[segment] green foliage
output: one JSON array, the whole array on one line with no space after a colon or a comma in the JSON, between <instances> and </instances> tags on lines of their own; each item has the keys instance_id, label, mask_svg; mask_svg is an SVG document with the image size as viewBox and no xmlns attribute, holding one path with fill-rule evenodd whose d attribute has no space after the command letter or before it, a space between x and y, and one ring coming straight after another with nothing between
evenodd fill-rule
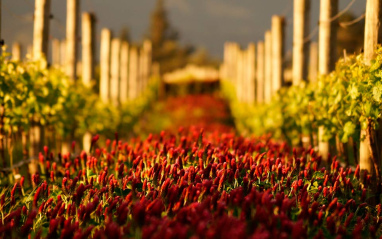
<instances>
[{"instance_id":1,"label":"green foliage","mask_svg":"<svg viewBox=\"0 0 382 239\"><path fill-rule=\"evenodd\" d=\"M158 79L152 79L147 90L136 100L130 101L120 107L116 107L112 105L101 101L97 94L95 94L91 88L85 86L79 81L74 83L69 80L63 71L56 68L48 68L45 60L38 61L16 62L7 59L8 55L5 52L0 58L0 104L4 106L5 110L4 121L4 134L8 135L9 132L28 131L33 124L39 124L48 126L52 126L57 135L63 139L79 139L88 131L95 134L98 133L108 136L112 135L120 128L124 128L124 131L130 131L133 127L134 123L143 111L148 108L151 102L155 99L158 85Z\"/></svg>"},{"instance_id":2,"label":"green foliage","mask_svg":"<svg viewBox=\"0 0 382 239\"><path fill-rule=\"evenodd\" d=\"M253 133L259 136L269 132L275 137L287 139L292 144L298 143L302 134L310 135L318 131L318 127L323 126L325 130L325 140L338 136L344 144L351 138L358 140L361 128L365 128L368 120L377 128L382 109L382 47L376 51L376 57L370 66L364 64L363 55L352 56L339 60L335 70L330 75L320 77L317 83L310 83L281 89L268 104L249 105L237 102L236 96L231 93L233 86L228 82L223 82L223 92L230 101L232 111L240 131Z\"/></svg>"}]
</instances>

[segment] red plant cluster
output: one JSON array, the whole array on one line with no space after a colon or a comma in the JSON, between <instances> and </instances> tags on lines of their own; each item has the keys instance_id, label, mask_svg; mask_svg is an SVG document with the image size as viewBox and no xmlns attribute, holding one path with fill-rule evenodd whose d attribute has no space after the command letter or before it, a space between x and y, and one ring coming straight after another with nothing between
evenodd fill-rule
<instances>
[{"instance_id":1,"label":"red plant cluster","mask_svg":"<svg viewBox=\"0 0 382 239\"><path fill-rule=\"evenodd\" d=\"M180 97L169 97L166 101L165 112L171 115L172 123L172 129L176 129L180 127L185 127L196 126L204 129L208 132L215 131L228 133L233 131L229 121L231 116L227 104L223 99L207 94L201 94L199 95L188 95Z\"/></svg>"},{"instance_id":2,"label":"red plant cluster","mask_svg":"<svg viewBox=\"0 0 382 239\"><path fill-rule=\"evenodd\" d=\"M7 238L112 238L305 238L316 238L375 237L380 236L381 215L381 205L373 206L367 203L372 193L370 189L371 178L359 171L341 167L338 161L333 157L331 167L325 168L321 166L321 160L313 150L292 150L285 145L260 138L243 138L228 134L205 134L194 127L174 135L163 133L155 136L151 135L145 140L136 140L126 143L117 140L107 141L104 147L96 147L92 153L78 155L58 155L56 160L47 148L40 158L41 173L32 176L32 185L28 188L23 179L12 187L1 192L0 211L0 238ZM91 142L96 146L98 137Z\"/></svg>"}]
</instances>

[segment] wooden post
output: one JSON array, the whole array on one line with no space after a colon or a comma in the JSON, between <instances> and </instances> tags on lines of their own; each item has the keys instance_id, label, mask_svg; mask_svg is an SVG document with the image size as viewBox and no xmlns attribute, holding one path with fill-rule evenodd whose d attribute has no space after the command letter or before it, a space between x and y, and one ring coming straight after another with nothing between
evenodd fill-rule
<instances>
[{"instance_id":1,"label":"wooden post","mask_svg":"<svg viewBox=\"0 0 382 239\"><path fill-rule=\"evenodd\" d=\"M338 10L338 0L321 0L320 9L319 35L319 75L326 75L335 69L336 57L337 24L337 20L330 19L337 14Z\"/></svg>"},{"instance_id":2,"label":"wooden post","mask_svg":"<svg viewBox=\"0 0 382 239\"><path fill-rule=\"evenodd\" d=\"M379 34L381 26L381 18L380 14L381 8L381 0L367 0L366 5L365 28L364 51L364 58L366 65L370 65L372 60L375 58L378 41L381 37Z\"/></svg>"},{"instance_id":3,"label":"wooden post","mask_svg":"<svg viewBox=\"0 0 382 239\"><path fill-rule=\"evenodd\" d=\"M83 136L83 150L87 153L89 153L91 148L92 134L90 132L86 132Z\"/></svg>"},{"instance_id":4,"label":"wooden post","mask_svg":"<svg viewBox=\"0 0 382 239\"><path fill-rule=\"evenodd\" d=\"M31 44L27 46L27 58L32 59L33 59L33 45Z\"/></svg>"},{"instance_id":5,"label":"wooden post","mask_svg":"<svg viewBox=\"0 0 382 239\"><path fill-rule=\"evenodd\" d=\"M284 46L285 38L284 34L285 22L284 17L274 15L272 18L272 95L276 93L276 92L280 90L284 83L284 65L283 61L284 57Z\"/></svg>"},{"instance_id":6,"label":"wooden post","mask_svg":"<svg viewBox=\"0 0 382 239\"><path fill-rule=\"evenodd\" d=\"M2 0L0 0L0 41L2 41ZM2 48L0 45L0 56L2 53Z\"/></svg>"},{"instance_id":7,"label":"wooden post","mask_svg":"<svg viewBox=\"0 0 382 239\"><path fill-rule=\"evenodd\" d=\"M238 78L240 73L239 71L238 64L237 64L239 60L241 51L240 47L238 43L233 43L232 48L233 48L232 53L232 59L233 71L233 75L232 79L233 85L237 86L239 82L239 78Z\"/></svg>"},{"instance_id":8,"label":"wooden post","mask_svg":"<svg viewBox=\"0 0 382 239\"><path fill-rule=\"evenodd\" d=\"M48 55L48 45L50 14L51 0L36 0L35 3L34 21L33 42L33 59L36 60L45 59ZM30 131L30 146L31 144L30 153L30 157L37 157L39 152L43 145L44 134L44 130L40 123L38 118L33 120L32 125Z\"/></svg>"},{"instance_id":9,"label":"wooden post","mask_svg":"<svg viewBox=\"0 0 382 239\"><path fill-rule=\"evenodd\" d=\"M219 67L219 79L222 80L227 79L227 66L225 62L223 62Z\"/></svg>"},{"instance_id":10,"label":"wooden post","mask_svg":"<svg viewBox=\"0 0 382 239\"><path fill-rule=\"evenodd\" d=\"M247 72L248 58L248 51L246 50L242 50L240 55L241 59L241 70L240 68L241 73L241 77L239 80L240 88L242 96L241 97L242 102L247 102L248 97L248 93L247 89L248 85L247 86L248 78Z\"/></svg>"},{"instance_id":11,"label":"wooden post","mask_svg":"<svg viewBox=\"0 0 382 239\"><path fill-rule=\"evenodd\" d=\"M257 88L256 94L257 92L256 99L257 103L263 103L264 101L264 63L265 59L264 54L265 54L264 49L264 43L263 41L259 41L257 45L257 58L256 77L256 90Z\"/></svg>"},{"instance_id":12,"label":"wooden post","mask_svg":"<svg viewBox=\"0 0 382 239\"><path fill-rule=\"evenodd\" d=\"M320 5L320 11L319 34L319 75L326 75L330 73L335 68L336 56L336 38L337 33L336 20L332 21L332 17L336 15L338 11L338 0L321 0ZM323 161L327 163L330 150L329 142L323 139L324 134L325 130L323 126L320 126L318 134L319 148L319 152L322 157Z\"/></svg>"},{"instance_id":13,"label":"wooden post","mask_svg":"<svg viewBox=\"0 0 382 239\"><path fill-rule=\"evenodd\" d=\"M246 81L245 79L246 75L246 51L239 49L237 52L237 69L236 84L235 84L237 92L237 97L240 102L244 102L246 97L244 89L244 85Z\"/></svg>"},{"instance_id":14,"label":"wooden post","mask_svg":"<svg viewBox=\"0 0 382 239\"><path fill-rule=\"evenodd\" d=\"M367 0L366 5L365 28L364 51L364 58L365 64L370 65L372 60L375 58L375 54L377 47L378 41L380 37L381 23L381 17L380 13L381 9L381 0ZM361 139L365 139L360 143L360 169L365 170L372 174L376 174L379 175L379 172L375 172L372 156L376 162L380 162L378 158L373 157L373 152L369 150L372 148L374 150L373 146L370 140L372 136L369 134L369 130L365 129L361 129ZM377 140L381 133L377 131L375 133ZM370 131L375 131L371 129ZM381 152L376 153L380 154ZM378 127L381 128L381 126Z\"/></svg>"},{"instance_id":15,"label":"wooden post","mask_svg":"<svg viewBox=\"0 0 382 239\"><path fill-rule=\"evenodd\" d=\"M128 86L129 92L129 99L132 100L136 98L137 96L137 89L138 69L138 49L135 47L131 47L130 52L129 72L129 88Z\"/></svg>"},{"instance_id":16,"label":"wooden post","mask_svg":"<svg viewBox=\"0 0 382 239\"><path fill-rule=\"evenodd\" d=\"M236 89L236 95L239 102L241 102L242 101L241 96L241 91L240 86L241 86L240 82L242 70L241 72L241 65L242 59L241 55L241 51L240 49L236 52L235 53L236 55L235 60L236 58L235 67L235 74L236 72L234 79L234 83L233 83Z\"/></svg>"},{"instance_id":17,"label":"wooden post","mask_svg":"<svg viewBox=\"0 0 382 239\"><path fill-rule=\"evenodd\" d=\"M267 31L265 34L265 72L264 91L264 99L266 103L269 103L272 97L272 75L273 71L272 62L272 35L271 31Z\"/></svg>"},{"instance_id":18,"label":"wooden post","mask_svg":"<svg viewBox=\"0 0 382 239\"><path fill-rule=\"evenodd\" d=\"M66 45L67 49L66 54L66 72L69 77L74 82L77 78L76 73L77 75L77 62L78 52L79 26L80 4L80 0L67 0L67 11L66 34Z\"/></svg>"},{"instance_id":19,"label":"wooden post","mask_svg":"<svg viewBox=\"0 0 382 239\"><path fill-rule=\"evenodd\" d=\"M112 40L111 47L111 72L110 93L110 98L112 102L115 106L119 106L119 99L120 79L120 69L121 49L121 40L117 38L116 38Z\"/></svg>"},{"instance_id":20,"label":"wooden post","mask_svg":"<svg viewBox=\"0 0 382 239\"><path fill-rule=\"evenodd\" d=\"M110 98L110 83L111 51L111 31L108 29L103 29L101 33L101 39L100 60L100 95L101 99L105 102L108 102Z\"/></svg>"},{"instance_id":21,"label":"wooden post","mask_svg":"<svg viewBox=\"0 0 382 239\"><path fill-rule=\"evenodd\" d=\"M293 31L294 29L293 42L293 85L299 85L302 80L307 80L308 74L309 45L309 41L305 40L309 33L310 17L310 0L294 0L294 23Z\"/></svg>"},{"instance_id":22,"label":"wooden post","mask_svg":"<svg viewBox=\"0 0 382 239\"><path fill-rule=\"evenodd\" d=\"M18 43L14 43L12 46L12 61L20 61L21 59L21 45Z\"/></svg>"},{"instance_id":23,"label":"wooden post","mask_svg":"<svg viewBox=\"0 0 382 239\"><path fill-rule=\"evenodd\" d=\"M29 134L30 138L30 146L29 153L31 157L36 158L43 147L44 131L42 126L41 126L38 118L34 118L32 121L30 130Z\"/></svg>"},{"instance_id":24,"label":"wooden post","mask_svg":"<svg viewBox=\"0 0 382 239\"><path fill-rule=\"evenodd\" d=\"M143 47L139 49L139 56L138 73L138 96L141 95L141 94L143 90L144 79L145 75L144 74L145 66L146 59L145 61L146 56L145 56Z\"/></svg>"},{"instance_id":25,"label":"wooden post","mask_svg":"<svg viewBox=\"0 0 382 239\"><path fill-rule=\"evenodd\" d=\"M145 40L144 43L144 50L146 57L145 68L146 66L145 73L145 77L144 88L146 88L150 80L152 73L152 51L153 51L152 47L152 42L149 40Z\"/></svg>"},{"instance_id":26,"label":"wooden post","mask_svg":"<svg viewBox=\"0 0 382 239\"><path fill-rule=\"evenodd\" d=\"M224 45L224 58L225 70L225 74L224 79L230 80L230 60L231 46L230 42L226 42Z\"/></svg>"},{"instance_id":27,"label":"wooden post","mask_svg":"<svg viewBox=\"0 0 382 239\"><path fill-rule=\"evenodd\" d=\"M80 78L82 75L82 61L77 61L76 68L77 69L76 74L77 78Z\"/></svg>"},{"instance_id":28,"label":"wooden post","mask_svg":"<svg viewBox=\"0 0 382 239\"><path fill-rule=\"evenodd\" d=\"M63 69L65 67L66 61L66 40L61 40L60 45L60 65Z\"/></svg>"},{"instance_id":29,"label":"wooden post","mask_svg":"<svg viewBox=\"0 0 382 239\"><path fill-rule=\"evenodd\" d=\"M220 78L223 80L224 79L229 79L229 67L230 55L229 57L230 51L230 44L229 42L225 42L224 45L224 49L223 64L221 70L221 74Z\"/></svg>"},{"instance_id":30,"label":"wooden post","mask_svg":"<svg viewBox=\"0 0 382 239\"><path fill-rule=\"evenodd\" d=\"M315 82L317 81L318 73L318 45L316 42L312 42L310 45L310 52L309 71L309 78L310 82Z\"/></svg>"},{"instance_id":31,"label":"wooden post","mask_svg":"<svg viewBox=\"0 0 382 239\"><path fill-rule=\"evenodd\" d=\"M33 56L36 61L42 58L46 58L48 55L48 45L50 14L51 0L36 0L35 3L34 21L33 44Z\"/></svg>"},{"instance_id":32,"label":"wooden post","mask_svg":"<svg viewBox=\"0 0 382 239\"><path fill-rule=\"evenodd\" d=\"M236 46L233 42L229 42L228 45L228 64L227 62L228 68L228 79L232 82L234 82L235 75L236 61L236 57L235 59L236 53Z\"/></svg>"},{"instance_id":33,"label":"wooden post","mask_svg":"<svg viewBox=\"0 0 382 239\"><path fill-rule=\"evenodd\" d=\"M92 81L94 81L95 55L95 16L90 13L83 13L82 18L82 78L83 84L89 87L92 85Z\"/></svg>"},{"instance_id":34,"label":"wooden post","mask_svg":"<svg viewBox=\"0 0 382 239\"><path fill-rule=\"evenodd\" d=\"M247 53L247 84L244 86L247 92L247 97L246 101L250 104L254 104L255 102L256 84L255 86L256 66L256 48L254 43L250 43L248 46Z\"/></svg>"},{"instance_id":35,"label":"wooden post","mask_svg":"<svg viewBox=\"0 0 382 239\"><path fill-rule=\"evenodd\" d=\"M52 40L52 65L56 67L60 66L61 51L60 47L61 48L60 40L56 38Z\"/></svg>"},{"instance_id":36,"label":"wooden post","mask_svg":"<svg viewBox=\"0 0 382 239\"><path fill-rule=\"evenodd\" d=\"M128 99L128 92L129 72L129 43L124 41L123 43L122 41L121 52L121 70L120 77L121 75L120 86L120 100L121 104L127 101Z\"/></svg>"}]
</instances>

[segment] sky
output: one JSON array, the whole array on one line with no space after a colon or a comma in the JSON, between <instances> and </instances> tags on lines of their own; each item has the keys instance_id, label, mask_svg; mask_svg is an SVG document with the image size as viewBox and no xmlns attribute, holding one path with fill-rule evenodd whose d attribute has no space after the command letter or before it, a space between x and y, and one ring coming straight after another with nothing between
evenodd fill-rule
<instances>
[{"instance_id":1,"label":"sky","mask_svg":"<svg viewBox=\"0 0 382 239\"><path fill-rule=\"evenodd\" d=\"M234 41L240 43L244 48L248 43L263 40L265 31L270 28L272 15L284 15L287 21L286 50L292 49L293 0L166 0L166 6L171 24L180 34L181 42L204 48L213 56L221 59L223 55L223 46L225 41ZM140 42L149 29L150 14L154 8L156 0L81 0L81 11L91 11L97 14L97 30L107 27L113 30L117 35L123 27L128 27L133 41ZM17 41L21 43L25 49L27 45L32 43L34 0L2 0L2 37L8 46ZM66 0L52 0L52 13L55 17L51 22L51 38L65 39ZM349 11L358 16L365 12L366 0L340 0L340 9L344 9L349 3L355 1ZM319 0L312 0L311 13L311 31L317 25L319 13Z\"/></svg>"}]
</instances>

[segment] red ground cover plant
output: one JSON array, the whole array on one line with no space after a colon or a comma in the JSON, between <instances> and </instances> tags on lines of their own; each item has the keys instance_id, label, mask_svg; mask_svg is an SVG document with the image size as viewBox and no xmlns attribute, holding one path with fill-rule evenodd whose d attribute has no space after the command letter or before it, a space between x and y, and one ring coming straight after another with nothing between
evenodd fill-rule
<instances>
[{"instance_id":1,"label":"red ground cover plant","mask_svg":"<svg viewBox=\"0 0 382 239\"><path fill-rule=\"evenodd\" d=\"M228 134L205 134L200 129L192 127L188 129L182 129L174 135L163 132L159 135L151 135L146 139L127 142L109 140L101 147L97 147L97 137L93 137L91 153L60 155L54 157L46 147L40 157L40 173L32 176L30 180L22 179L11 187L2 190L0 197L0 238L9 238L181 238L315 238L376 237L381 235L380 224L381 205L373 206L366 203L373 192L369 188L371 177L360 172L359 167L354 172L348 168L342 168L337 160L333 157L331 166L325 169L319 165L321 160L312 149L292 150L285 145L261 138L243 138Z\"/></svg>"},{"instance_id":2,"label":"red ground cover plant","mask_svg":"<svg viewBox=\"0 0 382 239\"><path fill-rule=\"evenodd\" d=\"M137 132L148 134L154 132L160 133L163 129L167 132L171 132L176 134L178 128L183 127L188 128L192 126L202 128L207 132L230 133L235 131L235 125L229 107L224 99L218 96L203 94L198 94L196 95L188 95L173 97L170 96L159 103L142 117L139 125L141 129ZM161 121L166 123L162 124L161 125Z\"/></svg>"}]
</instances>

